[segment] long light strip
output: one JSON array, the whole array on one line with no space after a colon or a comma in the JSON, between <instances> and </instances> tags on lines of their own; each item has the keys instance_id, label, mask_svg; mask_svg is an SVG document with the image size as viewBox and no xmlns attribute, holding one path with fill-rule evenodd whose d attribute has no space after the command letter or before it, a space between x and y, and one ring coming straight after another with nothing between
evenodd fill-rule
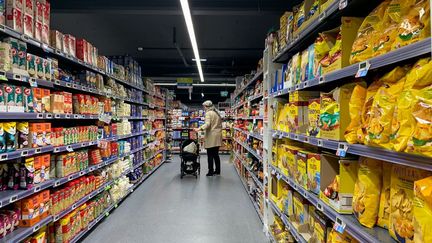
<instances>
[{"instance_id":1,"label":"long light strip","mask_svg":"<svg viewBox=\"0 0 432 243\"><path fill-rule=\"evenodd\" d=\"M188 1L189 0L180 0L181 5L184 17L188 32L191 42L198 70L201 82L204 82L204 77L201 64L201 59L199 55L198 47L195 34L189 6Z\"/></svg>"}]
</instances>

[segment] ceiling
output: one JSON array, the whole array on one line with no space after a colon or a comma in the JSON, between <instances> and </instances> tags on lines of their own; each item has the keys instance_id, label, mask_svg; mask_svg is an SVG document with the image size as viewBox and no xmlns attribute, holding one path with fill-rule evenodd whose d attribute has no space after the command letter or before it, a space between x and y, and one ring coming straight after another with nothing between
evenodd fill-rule
<instances>
[{"instance_id":1,"label":"ceiling","mask_svg":"<svg viewBox=\"0 0 432 243\"><path fill-rule=\"evenodd\" d=\"M157 82L172 82L178 77L192 77L198 81L198 72L192 60L193 53L181 9L179 0L160 0L156 1L140 0L124 0L120 1L106 0L63 0L61 1L52 1L52 17L51 24L52 28L81 37L85 38L99 48L100 53L107 56L118 55L131 55L142 65L144 76L151 77ZM280 15L294 3L283 0L189 0L201 58L206 58L207 62L202 63L206 83L234 83L234 78L249 72L255 68L258 61L262 56L266 34L273 27L278 27ZM233 88L218 87L194 88L193 100L188 99L187 91L175 91L185 103L202 102L201 91L205 94L205 99L213 99L215 102L226 99L219 96L221 90L233 91ZM142 47L143 51L138 51L138 47Z\"/></svg>"}]
</instances>

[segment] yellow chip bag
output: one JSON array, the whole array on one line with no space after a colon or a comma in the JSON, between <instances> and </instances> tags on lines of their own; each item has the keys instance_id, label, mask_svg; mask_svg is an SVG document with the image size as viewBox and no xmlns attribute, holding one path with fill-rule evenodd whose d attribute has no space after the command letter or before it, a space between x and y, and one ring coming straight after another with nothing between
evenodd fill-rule
<instances>
[{"instance_id":1,"label":"yellow chip bag","mask_svg":"<svg viewBox=\"0 0 432 243\"><path fill-rule=\"evenodd\" d=\"M431 36L430 27L430 1L426 0L415 0L414 5L409 7L408 13L403 16L401 21L397 29L397 37L391 48L396 49L405 46Z\"/></svg>"},{"instance_id":2,"label":"yellow chip bag","mask_svg":"<svg viewBox=\"0 0 432 243\"><path fill-rule=\"evenodd\" d=\"M432 229L432 177L428 177L414 182L414 192L415 196L414 201L414 242L432 242L432 235L430 230Z\"/></svg>"},{"instance_id":3,"label":"yellow chip bag","mask_svg":"<svg viewBox=\"0 0 432 243\"><path fill-rule=\"evenodd\" d=\"M364 105L367 91L365 82L357 83L353 90L349 103L349 110L351 119L350 123L346 129L344 135L347 142L352 144L359 143L357 132L360 127L361 129L361 122L362 108Z\"/></svg>"},{"instance_id":4,"label":"yellow chip bag","mask_svg":"<svg viewBox=\"0 0 432 243\"><path fill-rule=\"evenodd\" d=\"M369 228L373 227L377 221L378 214L379 208L379 202L382 184L382 161L364 157L360 157L359 162L359 166L356 183L355 183L353 199L353 210L354 214L361 224Z\"/></svg>"},{"instance_id":5,"label":"yellow chip bag","mask_svg":"<svg viewBox=\"0 0 432 243\"><path fill-rule=\"evenodd\" d=\"M390 2L391 1L384 1L370 13L364 20L357 33L357 37L354 42L352 46L351 54L350 59L350 63L352 64L363 61L373 56L373 41L371 41L371 38L375 38L382 29L382 23L385 11Z\"/></svg>"},{"instance_id":6,"label":"yellow chip bag","mask_svg":"<svg viewBox=\"0 0 432 243\"><path fill-rule=\"evenodd\" d=\"M404 90L411 89L421 89L426 87L432 85L432 61L428 58L422 58L414 64L414 65L407 75Z\"/></svg>"},{"instance_id":7,"label":"yellow chip bag","mask_svg":"<svg viewBox=\"0 0 432 243\"><path fill-rule=\"evenodd\" d=\"M380 146L386 148L390 148L390 137L391 133L393 116L398 96L404 87L405 81L405 75L409 68L407 67L397 67L385 75L381 78L383 85L378 90L374 97L374 100L370 111L371 115L369 123L366 127L366 131L365 144Z\"/></svg>"},{"instance_id":8,"label":"yellow chip bag","mask_svg":"<svg viewBox=\"0 0 432 243\"><path fill-rule=\"evenodd\" d=\"M327 243L356 243L359 242L350 235L344 231L342 234L333 229L332 229L328 235L327 239Z\"/></svg>"},{"instance_id":9,"label":"yellow chip bag","mask_svg":"<svg viewBox=\"0 0 432 243\"><path fill-rule=\"evenodd\" d=\"M390 189L391 177L392 165L391 163L383 162L382 164L383 168L382 169L383 173L382 182L382 186L380 196L379 208L377 225L383 228L389 229L389 225L390 205Z\"/></svg>"},{"instance_id":10,"label":"yellow chip bag","mask_svg":"<svg viewBox=\"0 0 432 243\"><path fill-rule=\"evenodd\" d=\"M414 181L429 177L432 173L430 172L410 167L396 165L392 165L392 171L391 180L390 199L391 203L390 208L390 223L389 232L392 237L400 242L412 242L414 235L413 215L414 191Z\"/></svg>"},{"instance_id":11,"label":"yellow chip bag","mask_svg":"<svg viewBox=\"0 0 432 243\"><path fill-rule=\"evenodd\" d=\"M412 134L409 138L407 143L406 152L412 153L416 153L431 157L432 157L432 86L416 92L415 93L415 102L412 111L411 115L413 116L414 125L413 129Z\"/></svg>"}]
</instances>

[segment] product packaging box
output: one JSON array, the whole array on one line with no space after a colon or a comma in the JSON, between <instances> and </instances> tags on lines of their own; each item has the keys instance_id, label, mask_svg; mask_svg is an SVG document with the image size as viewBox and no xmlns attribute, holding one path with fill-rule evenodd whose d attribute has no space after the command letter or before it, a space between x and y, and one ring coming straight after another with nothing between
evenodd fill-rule
<instances>
[{"instance_id":1,"label":"product packaging box","mask_svg":"<svg viewBox=\"0 0 432 243\"><path fill-rule=\"evenodd\" d=\"M64 112L64 96L59 94L51 94L51 99L50 97L51 105L51 112L55 114L63 114Z\"/></svg>"},{"instance_id":2,"label":"product packaging box","mask_svg":"<svg viewBox=\"0 0 432 243\"><path fill-rule=\"evenodd\" d=\"M43 4L44 6L43 0L35 0L35 8L34 12L35 11L34 15L35 17L35 21L40 22L42 25L43 21Z\"/></svg>"},{"instance_id":3,"label":"product packaging box","mask_svg":"<svg viewBox=\"0 0 432 243\"><path fill-rule=\"evenodd\" d=\"M302 4L300 6L302 9L298 11L302 11L304 15L303 18L304 18L304 22L294 31L294 36L298 35L308 26L318 18L319 14L319 6L318 1L312 0L304 0Z\"/></svg>"},{"instance_id":4,"label":"product packaging box","mask_svg":"<svg viewBox=\"0 0 432 243\"><path fill-rule=\"evenodd\" d=\"M306 118L308 125L306 132L306 136L318 137L319 139L320 135L319 129L318 122L319 124L320 106L320 100L319 98L317 99L313 99L309 100L307 110L307 118Z\"/></svg>"},{"instance_id":5,"label":"product packaging box","mask_svg":"<svg viewBox=\"0 0 432 243\"><path fill-rule=\"evenodd\" d=\"M25 87L23 88L24 102L24 106L25 112L35 112L35 105L34 100L33 91L31 88Z\"/></svg>"},{"instance_id":6,"label":"product packaging box","mask_svg":"<svg viewBox=\"0 0 432 243\"><path fill-rule=\"evenodd\" d=\"M315 210L313 214L314 222L314 226L313 224L314 230L314 236L315 240L311 242L326 243L327 241L327 237L330 233L332 228L333 222L326 217L323 213L317 210Z\"/></svg>"},{"instance_id":7,"label":"product packaging box","mask_svg":"<svg viewBox=\"0 0 432 243\"><path fill-rule=\"evenodd\" d=\"M11 69L12 62L11 45L8 43L0 42L0 70L7 72L8 71Z\"/></svg>"},{"instance_id":8,"label":"product packaging box","mask_svg":"<svg viewBox=\"0 0 432 243\"><path fill-rule=\"evenodd\" d=\"M87 43L85 39L81 39L80 38L76 39L76 57L81 60L87 63L88 62L87 47Z\"/></svg>"},{"instance_id":9,"label":"product packaging box","mask_svg":"<svg viewBox=\"0 0 432 243\"><path fill-rule=\"evenodd\" d=\"M321 156L319 153L309 152L307 155L307 189L312 192L318 195L320 194L321 176L321 171L320 173L321 167Z\"/></svg>"},{"instance_id":10,"label":"product packaging box","mask_svg":"<svg viewBox=\"0 0 432 243\"><path fill-rule=\"evenodd\" d=\"M309 154L309 152L307 151L301 150L303 151L298 151L297 156L297 163L294 180L302 187L307 190L308 189L307 182L307 170L308 172L307 164L308 166L307 162Z\"/></svg>"},{"instance_id":11,"label":"product packaging box","mask_svg":"<svg viewBox=\"0 0 432 243\"><path fill-rule=\"evenodd\" d=\"M363 18L349 17L342 17L342 25L338 28L323 33L331 35L336 35L336 42L330 53L334 53L335 54L329 57L329 61L324 65L323 63L323 73L328 73L345 67L350 65L349 61L351 53L353 43L356 37L358 28L359 28L363 21ZM335 48L340 48L336 50ZM340 42L340 45L337 43Z\"/></svg>"},{"instance_id":12,"label":"product packaging box","mask_svg":"<svg viewBox=\"0 0 432 243\"><path fill-rule=\"evenodd\" d=\"M306 133L307 125L306 118L307 112L307 108L308 102L299 101L297 102L290 102L288 105L288 121L289 132L295 133L304 134Z\"/></svg>"},{"instance_id":13,"label":"product packaging box","mask_svg":"<svg viewBox=\"0 0 432 243\"><path fill-rule=\"evenodd\" d=\"M23 13L21 9L17 8L13 8L7 7L6 10L6 25L16 31L20 33L23 33Z\"/></svg>"},{"instance_id":14,"label":"product packaging box","mask_svg":"<svg viewBox=\"0 0 432 243\"><path fill-rule=\"evenodd\" d=\"M28 53L27 54L27 70L30 76L32 77L36 77L36 71L37 73L36 66L36 56L32 54Z\"/></svg>"},{"instance_id":15,"label":"product packaging box","mask_svg":"<svg viewBox=\"0 0 432 243\"><path fill-rule=\"evenodd\" d=\"M328 93L321 93L320 105L319 126L320 134L322 138L340 141L345 141L344 133L351 120L349 113L349 103L353 89L354 89L355 85L354 83L350 83L335 89Z\"/></svg>"},{"instance_id":16,"label":"product packaging box","mask_svg":"<svg viewBox=\"0 0 432 243\"><path fill-rule=\"evenodd\" d=\"M320 98L320 92L318 91L294 91L289 97L289 102L309 102L310 99L319 98Z\"/></svg>"},{"instance_id":17,"label":"product packaging box","mask_svg":"<svg viewBox=\"0 0 432 243\"><path fill-rule=\"evenodd\" d=\"M43 108L42 112L50 112L51 109L50 104L51 104L50 99L50 90L48 89L42 89L42 108Z\"/></svg>"},{"instance_id":18,"label":"product packaging box","mask_svg":"<svg viewBox=\"0 0 432 243\"><path fill-rule=\"evenodd\" d=\"M40 56L35 56L36 70L36 77L42 79L44 78L43 60L43 58L39 57Z\"/></svg>"},{"instance_id":19,"label":"product packaging box","mask_svg":"<svg viewBox=\"0 0 432 243\"><path fill-rule=\"evenodd\" d=\"M52 61L49 59L43 59L44 76L46 80L51 81L52 79Z\"/></svg>"},{"instance_id":20,"label":"product packaging box","mask_svg":"<svg viewBox=\"0 0 432 243\"><path fill-rule=\"evenodd\" d=\"M321 154L321 164L320 187L320 199L339 213L344 214L352 214L352 204L355 181L357 177L358 159L346 158L342 158L329 154Z\"/></svg>"},{"instance_id":21,"label":"product packaging box","mask_svg":"<svg viewBox=\"0 0 432 243\"><path fill-rule=\"evenodd\" d=\"M50 27L48 25L42 24L42 31L41 36L42 40L41 41L46 44L49 45L50 43Z\"/></svg>"},{"instance_id":22,"label":"product packaging box","mask_svg":"<svg viewBox=\"0 0 432 243\"><path fill-rule=\"evenodd\" d=\"M295 70L293 70L292 64L292 60L288 60L290 61L285 65L283 66L285 67L284 70L285 70L283 75L283 85L282 89L288 89L294 86L294 75Z\"/></svg>"},{"instance_id":23,"label":"product packaging box","mask_svg":"<svg viewBox=\"0 0 432 243\"><path fill-rule=\"evenodd\" d=\"M276 202L278 199L278 180L276 176L277 175L271 175L270 193L270 199L274 202Z\"/></svg>"},{"instance_id":24,"label":"product packaging box","mask_svg":"<svg viewBox=\"0 0 432 243\"><path fill-rule=\"evenodd\" d=\"M23 33L28 36L33 38L34 36L34 29L35 25L34 24L34 20L33 15L29 14L24 14L23 21Z\"/></svg>"},{"instance_id":25,"label":"product packaging box","mask_svg":"<svg viewBox=\"0 0 432 243\"><path fill-rule=\"evenodd\" d=\"M21 227L31 227L40 221L40 208L41 204L40 199L40 194L36 194L18 201L17 204L17 208L20 208L21 214L21 219L19 225Z\"/></svg>"},{"instance_id":26,"label":"product packaging box","mask_svg":"<svg viewBox=\"0 0 432 243\"><path fill-rule=\"evenodd\" d=\"M309 206L309 202L304 198L297 192L294 192L293 200L294 210L294 215L293 220L301 226L307 224L309 221L309 209L308 211Z\"/></svg>"},{"instance_id":27,"label":"product packaging box","mask_svg":"<svg viewBox=\"0 0 432 243\"><path fill-rule=\"evenodd\" d=\"M24 14L31 15L33 17L35 13L34 10L35 12L35 1L33 0L23 0L24 10Z\"/></svg>"},{"instance_id":28,"label":"product packaging box","mask_svg":"<svg viewBox=\"0 0 432 243\"><path fill-rule=\"evenodd\" d=\"M51 30L50 33L50 45L54 48L58 50L63 51L63 35L60 31L56 30Z\"/></svg>"},{"instance_id":29,"label":"product packaging box","mask_svg":"<svg viewBox=\"0 0 432 243\"><path fill-rule=\"evenodd\" d=\"M42 36L43 26L42 22L35 20L34 21L34 38L39 41L42 41Z\"/></svg>"}]
</instances>

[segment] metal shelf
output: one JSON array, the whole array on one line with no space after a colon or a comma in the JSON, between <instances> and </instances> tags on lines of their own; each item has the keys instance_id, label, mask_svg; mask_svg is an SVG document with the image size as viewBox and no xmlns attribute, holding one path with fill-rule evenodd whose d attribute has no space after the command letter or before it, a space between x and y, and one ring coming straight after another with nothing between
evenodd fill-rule
<instances>
[{"instance_id":1,"label":"metal shelf","mask_svg":"<svg viewBox=\"0 0 432 243\"><path fill-rule=\"evenodd\" d=\"M259 208L257 204L250 194L249 193L247 186L242 179L240 174L235 165L234 164L234 169L239 177L240 180L250 200L253 205L258 216L262 223L264 222L263 220L263 216L262 216Z\"/></svg>"},{"instance_id":2,"label":"metal shelf","mask_svg":"<svg viewBox=\"0 0 432 243\"><path fill-rule=\"evenodd\" d=\"M369 70L375 69L389 65L425 55L431 52L431 44L432 38L428 38L406 46L405 46L387 53L367 60L370 65ZM340 69L329 73L313 79L302 82L294 87L287 88L276 92L271 94L272 97L279 97L298 90L302 90L307 89L328 83L334 82L344 78L350 77L354 77L359 69L359 63Z\"/></svg>"},{"instance_id":3,"label":"metal shelf","mask_svg":"<svg viewBox=\"0 0 432 243\"><path fill-rule=\"evenodd\" d=\"M235 157L236 157L240 160L243 165L248 171L254 181L259 188L263 191L264 191L264 187L263 184L258 178L255 174L255 173L246 163L240 156L240 155L235 152L234 153Z\"/></svg>"},{"instance_id":4,"label":"metal shelf","mask_svg":"<svg viewBox=\"0 0 432 243\"><path fill-rule=\"evenodd\" d=\"M163 152L165 150L160 150L148 158L141 162L135 165L134 165L132 170L134 170L138 168L144 164L148 162L154 158L159 154Z\"/></svg>"},{"instance_id":5,"label":"metal shelf","mask_svg":"<svg viewBox=\"0 0 432 243\"><path fill-rule=\"evenodd\" d=\"M239 91L234 93L234 95L233 99L234 99L240 94L248 87L253 83L257 81L259 78L260 77L263 75L263 71L261 70L260 72L256 73L254 77L251 80L250 79L248 83L241 88L240 87Z\"/></svg>"},{"instance_id":6,"label":"metal shelf","mask_svg":"<svg viewBox=\"0 0 432 243\"><path fill-rule=\"evenodd\" d=\"M241 132L246 135L249 136L253 137L259 140L263 141L263 136L259 134L255 133L251 133L243 130L239 128L233 128L237 131Z\"/></svg>"},{"instance_id":7,"label":"metal shelf","mask_svg":"<svg viewBox=\"0 0 432 243\"><path fill-rule=\"evenodd\" d=\"M277 174L278 178L282 179L306 199L319 210L323 212L328 218L334 222L338 221L342 224L346 224L345 230L360 242L395 242L388 233L388 231L379 227L374 227L373 230L360 225L355 218L351 215L342 215L338 213L333 209L329 206L320 200L318 196L310 192L302 187L280 171L278 168L270 164L268 168L272 170L271 174Z\"/></svg>"},{"instance_id":8,"label":"metal shelf","mask_svg":"<svg viewBox=\"0 0 432 243\"><path fill-rule=\"evenodd\" d=\"M381 148L358 144L349 144L345 142L341 142L333 140L322 139L308 136L301 134L288 133L274 130L272 130L272 136L275 138L286 138L324 148L332 150L337 150L341 146L345 146L348 148L347 153L355 155L367 157L385 161L393 163L417 168L425 170L432 171L432 159L429 157L413 154L402 152L398 152Z\"/></svg>"},{"instance_id":9,"label":"metal shelf","mask_svg":"<svg viewBox=\"0 0 432 243\"><path fill-rule=\"evenodd\" d=\"M256 151L255 151L247 145L241 142L234 138L232 139L239 144L247 150L250 152L248 153L250 153L259 160L261 161L264 159L261 156L256 153Z\"/></svg>"},{"instance_id":10,"label":"metal shelf","mask_svg":"<svg viewBox=\"0 0 432 243\"><path fill-rule=\"evenodd\" d=\"M52 216L47 216L39 222L34 225L35 226L24 228L25 227L20 227L7 235L6 236L6 237L1 240L2 242L13 243L20 242L32 234L37 231L42 227L52 222L53 218Z\"/></svg>"},{"instance_id":11,"label":"metal shelf","mask_svg":"<svg viewBox=\"0 0 432 243\"><path fill-rule=\"evenodd\" d=\"M0 208L17 201L27 197L43 190L52 187L54 184L54 180L49 180L36 185L36 186L31 189L27 190L7 190L0 192Z\"/></svg>"}]
</instances>

